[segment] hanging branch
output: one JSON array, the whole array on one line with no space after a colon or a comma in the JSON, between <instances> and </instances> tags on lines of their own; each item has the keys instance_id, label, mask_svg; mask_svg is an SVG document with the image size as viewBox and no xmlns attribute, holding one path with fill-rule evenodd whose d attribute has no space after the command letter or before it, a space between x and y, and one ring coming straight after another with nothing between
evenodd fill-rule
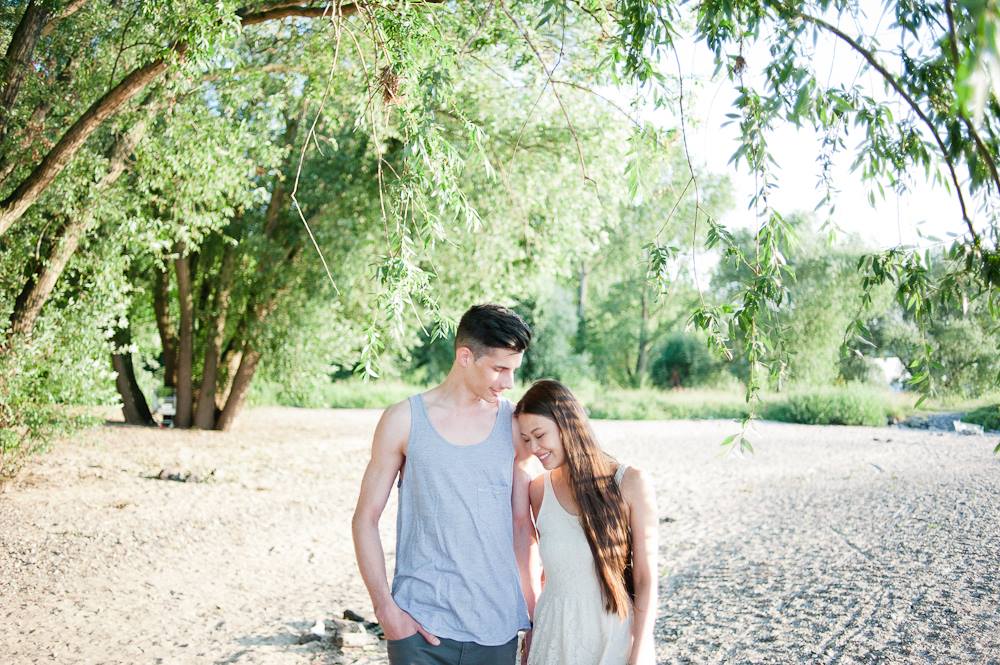
<instances>
[{"instance_id":1,"label":"hanging branch","mask_svg":"<svg viewBox=\"0 0 1000 665\"><path fill-rule=\"evenodd\" d=\"M956 108L956 112L974 140L982 158L989 168L993 182L997 189L998 196L1000 194L1000 176L997 169L996 160L984 143L974 125L964 112L960 104ZM948 23L949 44L954 67L956 72L956 81L958 68L960 63L954 19L953 10L951 0L946 0L944 4Z\"/></svg>"},{"instance_id":2,"label":"hanging branch","mask_svg":"<svg viewBox=\"0 0 1000 665\"><path fill-rule=\"evenodd\" d=\"M902 98L927 127L938 146L949 171L958 197L963 219L966 224L974 244L979 246L980 240L973 226L967 211L967 207L960 183L952 161L948 155L948 151L934 124L913 98L887 69L875 58L873 54L862 46L854 39L835 26L819 18L798 11L796 15L817 27L832 33L846 43L869 63Z\"/></svg>"},{"instance_id":3,"label":"hanging branch","mask_svg":"<svg viewBox=\"0 0 1000 665\"><path fill-rule=\"evenodd\" d=\"M527 32L510 12L502 0L499 4L502 11L517 29L531 49L546 75L546 87L551 84L554 76L555 68L549 69L537 48ZM566 122L575 144L584 180L589 182L593 182L588 173L582 147L568 112L554 84L551 88Z\"/></svg>"}]
</instances>

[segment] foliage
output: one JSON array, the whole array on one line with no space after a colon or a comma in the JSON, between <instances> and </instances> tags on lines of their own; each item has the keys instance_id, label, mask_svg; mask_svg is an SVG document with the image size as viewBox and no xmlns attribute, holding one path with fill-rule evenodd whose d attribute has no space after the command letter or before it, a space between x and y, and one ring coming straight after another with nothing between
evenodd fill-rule
<instances>
[{"instance_id":1,"label":"foliage","mask_svg":"<svg viewBox=\"0 0 1000 665\"><path fill-rule=\"evenodd\" d=\"M538 285L538 299L533 303L526 303L529 313L524 318L531 327L533 336L531 348L525 355L519 374L524 381L546 378L553 378L572 386L590 377L589 354L576 352L576 340L579 328L578 310L574 295L570 290L557 284L550 283Z\"/></svg>"},{"instance_id":2,"label":"foliage","mask_svg":"<svg viewBox=\"0 0 1000 665\"><path fill-rule=\"evenodd\" d=\"M89 354L81 348L78 340L65 340L66 346L54 351L56 357L51 356L46 346L33 345L20 347L0 356L0 483L16 474L29 456L45 449L53 439L94 424L93 419L83 414L74 414L56 402L67 397L90 403L110 403L112 389L108 382L109 370L97 359L102 359L107 350L98 342L99 353ZM56 374L50 370L58 366L62 370Z\"/></svg>"},{"instance_id":3,"label":"foliage","mask_svg":"<svg viewBox=\"0 0 1000 665\"><path fill-rule=\"evenodd\" d=\"M686 258L704 238L705 226L698 226L696 213L718 215L731 205L727 179L701 173L698 196L691 188L692 175L676 135L660 136L648 130L632 138L626 172L631 194L607 220L607 235L594 254L583 259L577 268L576 283L584 325L578 348L588 350L598 379L621 386L640 387L649 379L654 356L665 335L682 323L699 298L693 283L695 266Z\"/></svg>"},{"instance_id":4,"label":"foliage","mask_svg":"<svg viewBox=\"0 0 1000 665\"><path fill-rule=\"evenodd\" d=\"M723 391L665 391L648 389L617 389L598 392L585 403L591 417L603 419L641 420L698 419L743 419L748 413L747 405L738 393Z\"/></svg>"},{"instance_id":5,"label":"foliage","mask_svg":"<svg viewBox=\"0 0 1000 665\"><path fill-rule=\"evenodd\" d=\"M933 292L952 298L962 288L974 290L995 313L1000 290L997 212L1000 105L990 82L997 78L996 8L990 3L895 2L884 6L895 21L896 48L891 53L879 48L878 36L861 21L843 22L840 18L857 15L861 7L854 3L706 2L694 9L695 38L704 41L739 93L730 119L740 127L741 139L732 159L754 173L758 189L749 204L760 220L750 253L739 246L731 232L709 219L709 247L719 247L725 258L745 265L747 277L728 302L697 307L692 318L728 354L736 344L748 364L747 397L755 405L765 372L776 383L788 368L785 332L773 314L787 306L789 269L785 258L792 241L787 221L769 203L775 159L767 139L780 122L813 126L824 138L824 151L819 157L822 204L833 190L828 168L834 154L846 150L848 129L855 127L867 137L854 147L855 169L871 186L871 199L887 190L908 188L913 173L926 172L937 182L949 183L956 198L956 230L950 253L960 268L931 280L919 251L899 247L860 263L870 286L890 283L922 332L929 324L928 299ZM657 87L656 63L671 59L680 31L679 19L672 5L662 7L650 2L632 2L621 5L619 63L625 74ZM884 83L885 95L875 95L857 79L839 80L816 71L814 57L818 40L844 47L871 77ZM911 367L915 386L927 395L931 393L932 348L924 343L924 351ZM852 327L852 338L864 337L863 322Z\"/></svg>"},{"instance_id":6,"label":"foliage","mask_svg":"<svg viewBox=\"0 0 1000 665\"><path fill-rule=\"evenodd\" d=\"M986 431L1000 431L1000 404L994 404L978 408L963 415L962 420L966 422L982 425Z\"/></svg>"},{"instance_id":7,"label":"foliage","mask_svg":"<svg viewBox=\"0 0 1000 665\"><path fill-rule=\"evenodd\" d=\"M894 409L882 392L856 385L848 385L843 387L800 390L774 402L766 401L761 415L767 419L787 422L822 425L851 425L884 426L894 414Z\"/></svg>"},{"instance_id":8,"label":"foliage","mask_svg":"<svg viewBox=\"0 0 1000 665\"><path fill-rule=\"evenodd\" d=\"M891 290L911 335L898 337L917 390L973 393L996 369L988 355L963 358L963 339L989 350L1000 307L1000 208L997 10L995 2L889 2L894 50L882 48L859 3L706 2L693 6L637 0L606 6L527 1L484 8L475 3L348 4L342 17L323 14L321 2L115 2L96 0L55 23L36 47L21 89L0 111L10 130L0 133L0 310L5 318L25 312L24 296L75 227L82 237L35 327L39 350L10 361L48 379L38 401L103 398L109 389L102 371L61 384L61 366L104 367L112 333L131 329L139 355L149 361L161 355L148 335L156 270L187 259L194 268L196 376L205 372L227 253L236 255L229 315L221 326L227 360L259 354L268 381L287 379L287 400L309 399L338 365L370 374L402 375L420 338L446 339L458 314L473 300L520 300L535 309L546 359L536 371L595 376L603 384L642 386L661 340L690 318L723 358L739 358L751 415L764 389L795 379L819 383L864 372L845 361L835 368L834 342L856 293L863 305L847 325L846 348L856 359L870 353L874 323L891 318L880 303ZM913 172L950 185L956 198L956 228L945 257L902 246L856 259L862 282L856 291L843 257L795 252L796 221L773 208L774 160L768 137L781 124L810 125L825 136L819 175L822 204L834 188L829 168L835 154L852 150L857 172L877 194L913 186ZM691 96L676 49L688 26L738 92L731 119L741 132L732 162L754 174L757 227L744 236L718 224L718 215L729 203L724 181L695 169L685 133ZM815 42L840 44L885 89L815 71ZM720 298L702 292L692 263L702 243L734 269L735 280ZM155 66L159 72L102 115L93 110L136 74ZM115 174L115 148L146 119L150 129ZM12 39L24 2L0 7L0 34ZM650 107L677 120L669 127L654 127L635 114ZM68 132L86 126L87 134L67 153L58 153ZM247 22L264 8L300 18ZM574 290L579 333L570 349L573 321L556 319L572 310ZM60 343L78 323L87 347ZM169 314L177 321L179 288L171 282ZM865 136L847 146L851 127ZM17 68L3 68L4 86Z\"/></svg>"},{"instance_id":9,"label":"foliage","mask_svg":"<svg viewBox=\"0 0 1000 665\"><path fill-rule=\"evenodd\" d=\"M865 325L854 324L856 347L866 350L871 349L900 357L911 371L910 385L926 394L956 395L966 398L974 397L996 387L1000 379L1000 360L994 350L1000 345L996 303L960 275L962 268L951 250L936 252L929 250L915 257L905 259L898 253L890 251L861 259L873 266L874 276L863 279L866 303L872 289L882 288L883 283L898 282L903 284L903 291L896 290L895 307L875 317ZM908 262L916 277L904 282L902 262Z\"/></svg>"},{"instance_id":10,"label":"foliage","mask_svg":"<svg viewBox=\"0 0 1000 665\"><path fill-rule=\"evenodd\" d=\"M669 334L660 349L656 359L653 363L651 371L653 384L661 388L696 387L718 381L725 367L720 358L709 349L703 335L679 331Z\"/></svg>"}]
</instances>

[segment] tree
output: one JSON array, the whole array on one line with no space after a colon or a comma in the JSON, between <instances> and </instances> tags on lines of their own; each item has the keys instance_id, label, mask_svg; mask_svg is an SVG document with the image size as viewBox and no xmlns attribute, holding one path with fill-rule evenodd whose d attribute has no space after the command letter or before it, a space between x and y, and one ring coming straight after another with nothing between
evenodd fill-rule
<instances>
[{"instance_id":1,"label":"tree","mask_svg":"<svg viewBox=\"0 0 1000 665\"><path fill-rule=\"evenodd\" d=\"M705 42L739 93L732 113L743 134L732 158L754 172L759 188L751 203L760 220L752 254L742 252L729 231L713 223L708 244L745 263L751 276L732 303L696 309L694 320L710 334L717 345L729 351L730 340L739 339L750 368L748 399L755 403L762 370L779 375L784 366L778 350L783 331L768 324L771 312L785 305L787 266L783 258L790 241L788 224L767 202L774 184L768 134L780 122L811 125L825 135L829 154L846 149L844 138L850 125L862 128L868 139L855 148L855 168L877 191L906 185L913 171L927 171L950 186L956 198L956 221L961 225L950 251L956 271L928 284L922 280L927 271L913 249L886 252L861 265L874 281L891 281L925 329L928 299L954 297L957 282L969 282L990 311L997 312L1000 295L1000 262L997 205L1000 194L998 170L1000 106L996 99L998 9L993 3L901 2L888 4L899 46L891 55L878 50L875 34L857 34L839 27L838 19L860 8L853 3L805 2L730 2L723 0L701 3L694 12L694 37ZM615 53L625 73L655 88L658 84L656 63L670 60L678 37L678 7L645 2L626 3L618 22L622 47ZM851 81L826 82L815 73L811 46L817 39L838 42L885 84L885 96L876 97ZM752 77L746 55L756 41L766 40L771 47ZM929 352L913 368L920 388L930 391ZM893 114L897 102L903 112Z\"/></svg>"},{"instance_id":2,"label":"tree","mask_svg":"<svg viewBox=\"0 0 1000 665\"><path fill-rule=\"evenodd\" d=\"M656 216L680 202L694 236L745 266L747 278L727 303L696 302L693 319L725 354L741 353L748 361L748 396L752 401L766 370L780 375L783 329L772 314L788 304L790 226L767 202L774 181L767 135L780 122L808 123L825 134L829 153L844 150L848 125L861 127L868 140L856 148L856 167L875 189L904 186L913 170L928 170L955 191L958 228L946 274L932 273L918 253L902 248L865 258L862 297L890 281L917 328L927 331L932 301L946 302L962 291L996 316L1000 281L997 222L999 106L994 92L997 10L993 3L891 3L900 50L888 55L868 36L842 29L836 19L860 8L852 3L704 1L685 17L679 4L632 0L609 7L596 3L352 3L247 1L62 2L31 0L0 9L9 62L0 74L0 267L6 352L31 344L62 281L88 242L113 251L112 269L80 265L77 275L100 274L123 289L147 290L163 337L165 379L206 416L211 378L231 397L244 391L260 360L258 335L305 274L298 266L319 243L301 222L325 220L321 195L311 212L302 204L323 182L287 189L292 164L298 181L341 158L303 153L303 146L340 154L333 127L353 127L366 137L359 168L337 171L368 197L364 224L348 225L323 242L365 251L335 256L367 259L366 298L338 296L348 319L363 322L358 367L374 373L385 348L399 346L417 315L434 334L446 334L461 285L443 283L437 262L480 262L493 248L476 242L471 256L450 245L492 233L483 210L500 201L523 230L495 263L511 267L499 276L523 275L541 264L579 275L578 318L593 321L594 267L586 260L617 227L597 223L633 206L636 220ZM733 112L743 134L733 159L754 171L761 188L750 203L761 220L749 253L711 214L711 185L696 169L685 139L690 94L675 52L686 19L739 91ZM159 177L160 187L130 176L149 137L211 124L237 108L259 135L233 141L230 164L252 165L242 177L220 166L221 178ZM679 269L679 245L655 232L642 238L641 287L620 286L637 318L627 381L641 383L658 333L651 299ZM838 42L885 83L885 95L814 75L810 44L813 38ZM678 150L684 154L672 197L659 200L660 213L643 210L653 199L636 199L644 154ZM523 101L495 124L462 102L474 75ZM612 145L631 132L629 155L602 148L579 97L589 97L633 127L607 134ZM559 166L542 194L526 197L528 174L539 182L530 135L543 146L558 137L563 157L539 162ZM226 91L273 76L289 84L260 108ZM295 116L292 101L308 106L291 153L267 154L266 146ZM653 131L636 115L643 104L674 109L679 126ZM602 161L628 165L629 196L608 196ZM933 347L923 344L912 368L918 387L930 390ZM175 140L188 154L148 153L164 167L201 155L193 141ZM265 281L268 295L250 297L238 289L247 274ZM770 48L760 63L747 61L754 40L766 40ZM266 220L271 201L282 211L269 234ZM133 130L145 123L155 129L132 146ZM616 101L623 88L637 89L633 105ZM318 262L332 288L340 271ZM177 122L197 107L200 120ZM110 312L129 299L115 296ZM850 327L859 344L863 325ZM546 214L557 202L564 216ZM280 280L268 265L283 267ZM484 296L500 291L487 283ZM555 193L558 185L578 195Z\"/></svg>"},{"instance_id":3,"label":"tree","mask_svg":"<svg viewBox=\"0 0 1000 665\"><path fill-rule=\"evenodd\" d=\"M721 214L730 203L725 179L701 174L699 198L689 188L690 172L675 133L649 143L643 135L633 142L629 176L634 184L630 197L626 198L607 222L607 239L581 262L587 284L579 289L586 297L584 346L591 352L600 379L638 388L648 380L655 350L668 332L682 326L699 297L695 282L697 266L693 262L708 226L703 220ZM695 216L696 210L703 221L700 225Z\"/></svg>"}]
</instances>

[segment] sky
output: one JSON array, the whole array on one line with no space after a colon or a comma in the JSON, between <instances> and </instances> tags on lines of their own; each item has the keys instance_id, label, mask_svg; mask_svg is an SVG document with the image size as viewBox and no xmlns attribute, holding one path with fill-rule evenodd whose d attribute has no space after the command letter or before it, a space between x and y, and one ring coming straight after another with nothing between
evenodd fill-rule
<instances>
[{"instance_id":1,"label":"sky","mask_svg":"<svg viewBox=\"0 0 1000 665\"><path fill-rule=\"evenodd\" d=\"M908 191L900 194L887 189L884 200L876 191L876 205L872 208L867 197L871 185L862 181L860 174L850 170L855 148L863 139L863 133L854 129L845 142L847 148L834 159L833 180L838 191L832 216L825 207L814 213L818 221L831 220L840 230L861 235L869 244L882 248L897 245L927 246L949 239L948 232L961 233L964 229L956 197L941 185L930 182L916 169ZM713 79L714 56L705 44L689 40L678 43L678 52L690 97L687 139L695 163L713 173L727 175L731 181L734 205L719 221L730 227L757 226L757 216L746 207L755 190L754 177L745 164L735 167L728 160L739 144L738 125L724 126L736 96L735 86L724 73ZM815 209L823 194L819 179L820 136L810 127L797 128L786 122L769 137L770 147L779 164L775 173L778 187L770 198L773 207L784 214ZM836 43L825 35L817 42L814 61L820 83L857 82L875 98L895 101L891 93L887 93L877 73L859 71L863 60L844 43ZM898 33L892 29L888 18L880 14L849 19L840 27L852 34L875 29L883 49L890 50ZM744 80L764 90L761 70L767 62L766 38L744 52L749 66ZM662 122L676 127L676 119L663 112ZM871 3L879 13L883 3ZM676 75L676 67L664 71ZM826 17L834 23L837 17Z\"/></svg>"}]
</instances>

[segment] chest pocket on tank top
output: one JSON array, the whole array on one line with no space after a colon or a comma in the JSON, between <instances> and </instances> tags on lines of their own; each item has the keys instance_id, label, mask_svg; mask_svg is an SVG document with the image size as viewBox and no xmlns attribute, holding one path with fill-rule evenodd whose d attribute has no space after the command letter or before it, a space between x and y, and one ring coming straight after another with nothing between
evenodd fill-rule
<instances>
[{"instance_id":1,"label":"chest pocket on tank top","mask_svg":"<svg viewBox=\"0 0 1000 665\"><path fill-rule=\"evenodd\" d=\"M479 517L492 516L497 516L510 501L510 496L507 487L503 485L484 485L477 488L477 513Z\"/></svg>"}]
</instances>

